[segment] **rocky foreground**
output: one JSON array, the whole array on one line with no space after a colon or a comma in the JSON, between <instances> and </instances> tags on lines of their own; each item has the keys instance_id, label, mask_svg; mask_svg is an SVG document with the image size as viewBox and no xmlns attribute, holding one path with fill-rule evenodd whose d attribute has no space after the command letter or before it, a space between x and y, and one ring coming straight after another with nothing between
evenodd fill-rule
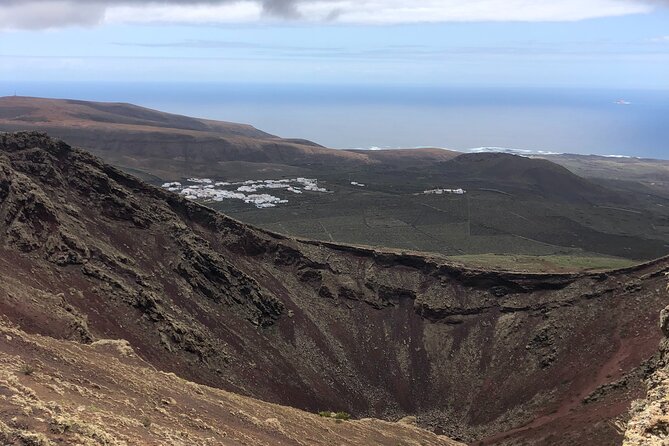
<instances>
[{"instance_id":1,"label":"rocky foreground","mask_svg":"<svg viewBox=\"0 0 669 446\"><path fill-rule=\"evenodd\" d=\"M165 190L152 187L101 162L90 154L38 133L0 134L0 307L6 336L0 338L7 384L0 388L3 428L16 439L29 429L53 437L74 432L52 421L60 409L48 407L53 400L70 415L104 427L105 412L130 425L119 431L130 439L171 430L173 436L187 424L205 440L215 431L198 428L198 420L230 436L240 419L261 438L274 438L280 425L294 442L300 425L314 422L338 435L343 428L386 426L412 433L414 428L376 422L342 423L220 392L214 388L315 413L329 410L349 412L355 418L381 418L394 421L414 415L420 427L474 444L619 444L631 401L644 395L642 379L653 368L659 335L653 320L666 303L664 272L669 271L668 258L624 270L593 274L519 274L461 268L439 258L294 239L258 230ZM218 412L218 399L240 400L240 408ZM326 444L350 444L356 438L334 436L322 441ZM113 345L130 346L134 356L118 356ZM20 405L33 396L43 412ZM252 415L248 418L232 416L238 409ZM207 388L184 383L170 373ZM109 346L108 338L126 340ZM420 431L425 438L446 441ZM165 441L167 435L146 441ZM377 435L369 430L361 439Z\"/></svg>"},{"instance_id":2,"label":"rocky foreground","mask_svg":"<svg viewBox=\"0 0 669 446\"><path fill-rule=\"evenodd\" d=\"M664 337L660 344L657 368L646 380L648 390L646 398L633 402L631 413L632 417L627 425L623 446L664 446L669 444L669 305L661 312L660 327ZM666 290L669 294L669 284Z\"/></svg>"},{"instance_id":3,"label":"rocky foreground","mask_svg":"<svg viewBox=\"0 0 669 446\"><path fill-rule=\"evenodd\" d=\"M100 340L88 345L29 334L0 321L0 444L34 446L65 445L263 445L400 445L453 446L461 444L418 428L410 419L395 423L371 419L343 421L268 403L186 381L171 373L160 372L138 357L126 341Z\"/></svg>"}]
</instances>

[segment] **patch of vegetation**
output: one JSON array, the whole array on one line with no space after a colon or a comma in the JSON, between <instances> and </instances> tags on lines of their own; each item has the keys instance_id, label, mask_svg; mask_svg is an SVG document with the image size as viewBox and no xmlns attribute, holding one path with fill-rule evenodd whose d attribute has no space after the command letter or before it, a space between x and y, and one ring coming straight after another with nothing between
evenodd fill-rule
<instances>
[{"instance_id":1,"label":"patch of vegetation","mask_svg":"<svg viewBox=\"0 0 669 446\"><path fill-rule=\"evenodd\" d=\"M631 260L613 257L590 255L553 255L537 256L512 254L508 255L498 254L480 254L472 255L449 256L449 259L467 266L488 269L494 269L514 271L543 272L567 272L590 271L606 271L629 267L639 263Z\"/></svg>"},{"instance_id":2,"label":"patch of vegetation","mask_svg":"<svg viewBox=\"0 0 669 446\"><path fill-rule=\"evenodd\" d=\"M325 411L319 411L318 415L325 418L331 418L340 421L347 421L351 419L351 415L349 413L341 411L337 412Z\"/></svg>"},{"instance_id":3,"label":"patch of vegetation","mask_svg":"<svg viewBox=\"0 0 669 446\"><path fill-rule=\"evenodd\" d=\"M34 374L36 370L35 366L31 364L25 363L21 368L21 373L26 376L30 376Z\"/></svg>"},{"instance_id":4,"label":"patch of vegetation","mask_svg":"<svg viewBox=\"0 0 669 446\"><path fill-rule=\"evenodd\" d=\"M272 209L259 209L247 204L227 201L207 204L242 221L276 232L313 239L414 251L434 252L446 256L497 254L511 254L523 256L563 256L644 259L656 258L669 252L669 228L666 224L669 209L658 205L659 198L637 197L632 207L609 201L609 195L592 190L583 192L596 195L599 204L595 207L578 196L547 195L534 185L496 179L479 179L448 177L437 171L424 170L419 177L406 172L382 171L367 168L356 171L306 171L303 175L319 179L319 184L334 192L330 194L293 194L277 190L276 195L289 201ZM466 195L423 195L422 191L436 187L462 187L468 191ZM568 269L578 270L618 268L620 264L586 262L581 266L578 262L569 264ZM351 179L367 184L364 188L349 185Z\"/></svg>"},{"instance_id":5,"label":"patch of vegetation","mask_svg":"<svg viewBox=\"0 0 669 446\"><path fill-rule=\"evenodd\" d=\"M50 428L51 432L59 434L63 434L78 431L79 426L77 422L71 419L61 416L52 419L50 424Z\"/></svg>"}]
</instances>

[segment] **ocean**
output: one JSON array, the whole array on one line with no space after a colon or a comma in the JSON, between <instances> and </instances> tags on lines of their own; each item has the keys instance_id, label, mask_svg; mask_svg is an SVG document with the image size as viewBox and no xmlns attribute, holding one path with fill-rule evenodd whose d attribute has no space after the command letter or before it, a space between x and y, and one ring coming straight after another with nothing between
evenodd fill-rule
<instances>
[{"instance_id":1,"label":"ocean","mask_svg":"<svg viewBox=\"0 0 669 446\"><path fill-rule=\"evenodd\" d=\"M669 91L625 90L546 89L403 86L339 85L286 85L162 83L33 83L0 81L0 95L38 96L103 101L128 102L169 112L199 117L251 124L260 129L284 137L305 138L332 148L393 148L438 147L464 151L484 147L498 147L532 151L630 156L669 159Z\"/></svg>"}]
</instances>

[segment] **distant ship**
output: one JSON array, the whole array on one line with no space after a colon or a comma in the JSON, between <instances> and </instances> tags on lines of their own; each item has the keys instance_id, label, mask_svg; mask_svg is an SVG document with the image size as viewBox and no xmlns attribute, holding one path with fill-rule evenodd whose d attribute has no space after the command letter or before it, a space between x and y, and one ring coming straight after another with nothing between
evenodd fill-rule
<instances>
[{"instance_id":1,"label":"distant ship","mask_svg":"<svg viewBox=\"0 0 669 446\"><path fill-rule=\"evenodd\" d=\"M615 104L622 105L629 105L632 103L630 102L622 99L618 99L620 100L615 101Z\"/></svg>"}]
</instances>

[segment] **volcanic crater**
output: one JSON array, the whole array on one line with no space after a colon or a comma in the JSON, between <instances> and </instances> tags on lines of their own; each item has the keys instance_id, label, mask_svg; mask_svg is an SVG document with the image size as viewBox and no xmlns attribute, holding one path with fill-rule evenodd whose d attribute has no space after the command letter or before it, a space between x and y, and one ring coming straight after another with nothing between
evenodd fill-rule
<instances>
[{"instance_id":1,"label":"volcanic crater","mask_svg":"<svg viewBox=\"0 0 669 446\"><path fill-rule=\"evenodd\" d=\"M92 155L40 133L0 134L0 311L6 320L27 332L88 345L102 339L124 339L141 359L155 368L201 384L313 412L329 410L350 412L356 418L373 417L394 420L415 415L420 426L472 444L613 444L622 438L615 421L625 418L631 400L643 394L642 378L654 368L657 341L656 314L665 306L664 273L669 271L669 260L665 258L631 268L604 273L552 274L513 273L461 267L439 257L299 239L254 228L171 192L147 184L104 163Z\"/></svg>"}]
</instances>

